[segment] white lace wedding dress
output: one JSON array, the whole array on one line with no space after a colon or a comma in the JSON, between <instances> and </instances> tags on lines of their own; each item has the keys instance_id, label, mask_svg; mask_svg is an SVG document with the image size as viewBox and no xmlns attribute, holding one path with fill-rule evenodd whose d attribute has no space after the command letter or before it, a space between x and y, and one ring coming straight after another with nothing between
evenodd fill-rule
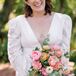
<instances>
[{"instance_id":1,"label":"white lace wedding dress","mask_svg":"<svg viewBox=\"0 0 76 76\"><path fill-rule=\"evenodd\" d=\"M41 47L41 45L37 39L37 38L34 33L29 24L24 15L21 15L13 19L8 22L9 27L8 36L8 57L11 64L14 68L16 71L16 76L28 76L28 71L31 65L31 60L30 55L32 51L36 46ZM55 13L52 21L51 26L48 33L49 35L50 40L50 44L59 44L62 48L66 50L67 51L62 52L64 53L68 51L69 53L70 47L70 41L71 35L72 23L71 19L68 15L59 13Z\"/></svg>"}]
</instances>

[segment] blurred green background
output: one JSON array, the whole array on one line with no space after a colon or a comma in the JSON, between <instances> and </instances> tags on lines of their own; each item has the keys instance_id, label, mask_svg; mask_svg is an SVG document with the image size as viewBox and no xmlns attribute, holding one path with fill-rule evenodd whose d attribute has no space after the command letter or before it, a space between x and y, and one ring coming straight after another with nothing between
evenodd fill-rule
<instances>
[{"instance_id":1,"label":"blurred green background","mask_svg":"<svg viewBox=\"0 0 76 76\"><path fill-rule=\"evenodd\" d=\"M7 37L8 25L7 24L8 20L14 17L16 17L16 16L24 13L24 4L23 0L0 0L0 63L6 63L10 61L8 61L7 52ZM75 63L74 71L76 74L76 0L52 0L53 11L64 13L70 15L72 19L73 24L72 29L71 43L70 47L71 46L70 62L71 61Z\"/></svg>"}]
</instances>

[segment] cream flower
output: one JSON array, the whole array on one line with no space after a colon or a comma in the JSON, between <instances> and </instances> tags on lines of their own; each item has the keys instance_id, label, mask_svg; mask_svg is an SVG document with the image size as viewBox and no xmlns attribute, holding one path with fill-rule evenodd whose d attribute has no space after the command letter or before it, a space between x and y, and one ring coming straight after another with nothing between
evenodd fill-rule
<instances>
[{"instance_id":1,"label":"cream flower","mask_svg":"<svg viewBox=\"0 0 76 76\"><path fill-rule=\"evenodd\" d=\"M47 74L48 73L52 73L53 72L53 68L50 66L49 65L46 69Z\"/></svg>"},{"instance_id":2,"label":"cream flower","mask_svg":"<svg viewBox=\"0 0 76 76\"><path fill-rule=\"evenodd\" d=\"M43 49L46 50L47 50L51 48L47 45L43 45Z\"/></svg>"}]
</instances>

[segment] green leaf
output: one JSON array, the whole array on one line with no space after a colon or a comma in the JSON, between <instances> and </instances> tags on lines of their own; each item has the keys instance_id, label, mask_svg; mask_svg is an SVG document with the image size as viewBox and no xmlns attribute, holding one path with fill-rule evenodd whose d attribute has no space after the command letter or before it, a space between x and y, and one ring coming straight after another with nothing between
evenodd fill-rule
<instances>
[{"instance_id":1,"label":"green leaf","mask_svg":"<svg viewBox=\"0 0 76 76\"><path fill-rule=\"evenodd\" d=\"M70 58L70 53L66 52L68 53L66 53L63 55L67 58Z\"/></svg>"},{"instance_id":2,"label":"green leaf","mask_svg":"<svg viewBox=\"0 0 76 76\"><path fill-rule=\"evenodd\" d=\"M29 71L29 76L42 76L40 72L36 70L31 70L33 71Z\"/></svg>"},{"instance_id":3,"label":"green leaf","mask_svg":"<svg viewBox=\"0 0 76 76\"><path fill-rule=\"evenodd\" d=\"M61 76L59 72L57 71L53 71L53 72L48 75L50 76Z\"/></svg>"},{"instance_id":4,"label":"green leaf","mask_svg":"<svg viewBox=\"0 0 76 76\"><path fill-rule=\"evenodd\" d=\"M37 48L36 46L35 50L39 50L38 46Z\"/></svg>"},{"instance_id":5,"label":"green leaf","mask_svg":"<svg viewBox=\"0 0 76 76\"><path fill-rule=\"evenodd\" d=\"M47 39L44 39L43 44L44 45L48 45L49 43L49 38L45 38Z\"/></svg>"},{"instance_id":6,"label":"green leaf","mask_svg":"<svg viewBox=\"0 0 76 76\"><path fill-rule=\"evenodd\" d=\"M48 61L46 59L45 61L41 61L42 64L45 68L45 66L49 66Z\"/></svg>"}]
</instances>

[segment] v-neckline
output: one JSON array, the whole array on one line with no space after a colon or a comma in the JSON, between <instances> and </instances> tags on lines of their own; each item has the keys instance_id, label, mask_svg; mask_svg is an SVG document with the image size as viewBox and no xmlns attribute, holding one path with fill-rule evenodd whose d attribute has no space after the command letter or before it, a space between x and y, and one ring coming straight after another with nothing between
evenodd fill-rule
<instances>
[{"instance_id":1,"label":"v-neckline","mask_svg":"<svg viewBox=\"0 0 76 76\"><path fill-rule=\"evenodd\" d=\"M38 44L40 48L41 46L42 48L42 46L35 34L32 28L29 23L25 17L25 15L23 15L24 19L26 22L28 27L31 31L33 36L34 36L34 38ZM52 28L53 23L55 16L56 13L54 13L52 19L50 19L51 21L51 23L48 31L46 35L49 35L50 31Z\"/></svg>"}]
</instances>

